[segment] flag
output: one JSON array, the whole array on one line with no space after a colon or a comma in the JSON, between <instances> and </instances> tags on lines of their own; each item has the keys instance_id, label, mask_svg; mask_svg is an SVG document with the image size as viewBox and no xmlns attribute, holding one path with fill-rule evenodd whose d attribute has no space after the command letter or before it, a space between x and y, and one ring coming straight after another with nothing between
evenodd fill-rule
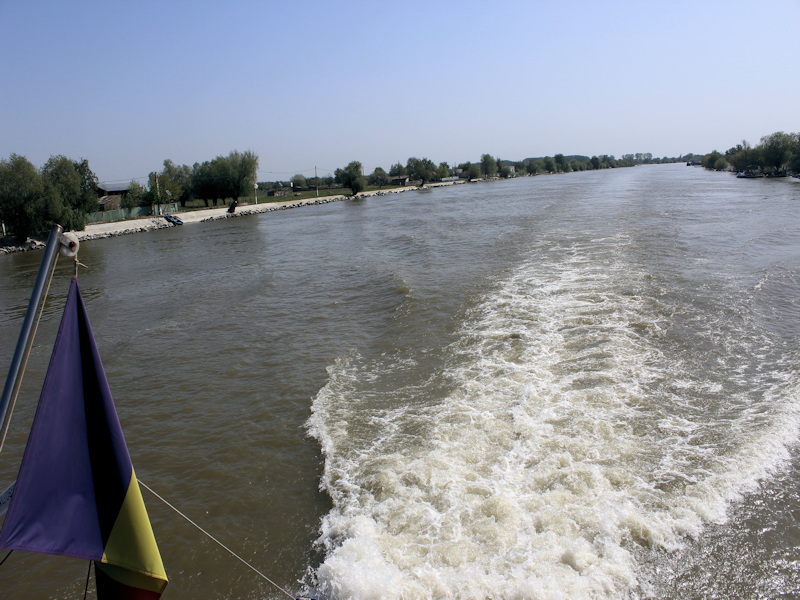
<instances>
[{"instance_id":1,"label":"flag","mask_svg":"<svg viewBox=\"0 0 800 600\"><path fill-rule=\"evenodd\" d=\"M73 279L11 502L0 535L0 548L77 557L95 561L98 598L158 600L167 584L167 579L123 435L77 281Z\"/></svg>"}]
</instances>

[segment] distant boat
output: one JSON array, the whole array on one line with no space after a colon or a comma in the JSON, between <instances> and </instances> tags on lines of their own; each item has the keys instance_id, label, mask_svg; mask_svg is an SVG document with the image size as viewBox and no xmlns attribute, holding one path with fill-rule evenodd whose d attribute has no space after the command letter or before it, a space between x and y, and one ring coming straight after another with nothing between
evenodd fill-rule
<instances>
[{"instance_id":1,"label":"distant boat","mask_svg":"<svg viewBox=\"0 0 800 600\"><path fill-rule=\"evenodd\" d=\"M737 178L759 178L764 177L764 173L760 171L759 167L755 165L749 165L744 170L737 173Z\"/></svg>"},{"instance_id":2,"label":"distant boat","mask_svg":"<svg viewBox=\"0 0 800 600\"><path fill-rule=\"evenodd\" d=\"M167 221L173 225L182 225L183 221L177 217L173 215L166 213L163 216Z\"/></svg>"}]
</instances>

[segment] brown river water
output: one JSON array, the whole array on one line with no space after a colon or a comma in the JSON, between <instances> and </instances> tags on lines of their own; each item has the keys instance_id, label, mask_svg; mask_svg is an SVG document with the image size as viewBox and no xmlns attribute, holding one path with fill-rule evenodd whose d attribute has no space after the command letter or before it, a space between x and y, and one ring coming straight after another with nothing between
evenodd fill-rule
<instances>
[{"instance_id":1,"label":"brown river water","mask_svg":"<svg viewBox=\"0 0 800 600\"><path fill-rule=\"evenodd\" d=\"M800 598L800 453L800 180L748 180L674 164L499 181L348 201L85 242L81 245L79 281L137 475L146 484L272 580L281 590L232 557L146 490L142 492L170 581L163 598L275 599L298 595L332 599ZM0 463L0 489L16 475L67 292L72 264L61 258ZM0 568L0 595L4 600L82 598L88 565L80 560L15 553ZM0 369L8 368L42 254L31 252L0 257Z\"/></svg>"}]
</instances>

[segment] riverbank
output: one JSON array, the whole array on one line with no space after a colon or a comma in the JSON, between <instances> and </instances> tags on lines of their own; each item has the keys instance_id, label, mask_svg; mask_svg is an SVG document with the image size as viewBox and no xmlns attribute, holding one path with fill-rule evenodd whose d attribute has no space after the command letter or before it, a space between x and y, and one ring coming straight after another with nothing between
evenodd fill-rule
<instances>
[{"instance_id":1,"label":"riverbank","mask_svg":"<svg viewBox=\"0 0 800 600\"><path fill-rule=\"evenodd\" d=\"M353 198L352 196L338 195L298 200L291 200L238 206L234 213L229 213L227 206L223 207L182 212L176 214L182 221L184 225L221 219L235 218L281 210L326 204ZM80 241L92 240L144 232L176 226L170 223L162 216L149 216L144 218L104 223L95 223L87 225L84 230L75 233ZM392 194L466 183L465 181L452 181L428 184L422 187L403 187L359 193L358 198L386 196ZM0 254L6 254L40 249L44 249L46 239L30 238L25 243L17 244L0 245Z\"/></svg>"}]
</instances>

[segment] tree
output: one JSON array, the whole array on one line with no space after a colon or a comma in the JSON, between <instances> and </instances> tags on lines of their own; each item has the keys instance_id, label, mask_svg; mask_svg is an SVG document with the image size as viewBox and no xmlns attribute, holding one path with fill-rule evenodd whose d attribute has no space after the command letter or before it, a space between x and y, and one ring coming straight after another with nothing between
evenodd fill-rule
<instances>
[{"instance_id":1,"label":"tree","mask_svg":"<svg viewBox=\"0 0 800 600\"><path fill-rule=\"evenodd\" d=\"M191 183L191 171L187 165L177 166L170 158L163 161L163 168L160 173L152 172L149 177L151 201L156 203L178 201L184 206L192 194ZM142 195L142 200L147 199Z\"/></svg>"},{"instance_id":2,"label":"tree","mask_svg":"<svg viewBox=\"0 0 800 600\"><path fill-rule=\"evenodd\" d=\"M792 136L781 131L761 138L761 154L763 161L763 166L775 171L781 171L790 157L793 141Z\"/></svg>"},{"instance_id":3,"label":"tree","mask_svg":"<svg viewBox=\"0 0 800 600\"><path fill-rule=\"evenodd\" d=\"M800 133L794 134L795 139L793 142L791 149L791 156L788 162L789 170L796 176L800 176Z\"/></svg>"},{"instance_id":4,"label":"tree","mask_svg":"<svg viewBox=\"0 0 800 600\"><path fill-rule=\"evenodd\" d=\"M160 192L175 201L179 201L181 206L185 206L187 202L191 197L191 169L186 165L176 166L172 160L168 159L163 162L163 168L159 178L159 186Z\"/></svg>"},{"instance_id":5,"label":"tree","mask_svg":"<svg viewBox=\"0 0 800 600\"><path fill-rule=\"evenodd\" d=\"M215 202L219 196L211 162L205 161L202 163L195 163L192 170L191 181L192 196L203 201L208 208L210 202Z\"/></svg>"},{"instance_id":6,"label":"tree","mask_svg":"<svg viewBox=\"0 0 800 600\"><path fill-rule=\"evenodd\" d=\"M402 164L398 161L398 162L394 164L390 167L389 176L394 177L406 175L406 171Z\"/></svg>"},{"instance_id":7,"label":"tree","mask_svg":"<svg viewBox=\"0 0 800 600\"><path fill-rule=\"evenodd\" d=\"M545 172L552 173L556 172L556 163L552 157L547 156L543 160L544 164Z\"/></svg>"},{"instance_id":8,"label":"tree","mask_svg":"<svg viewBox=\"0 0 800 600\"><path fill-rule=\"evenodd\" d=\"M601 162L600 168L615 168L618 166L618 162L613 155L606 155L604 154L599 157Z\"/></svg>"},{"instance_id":9,"label":"tree","mask_svg":"<svg viewBox=\"0 0 800 600\"><path fill-rule=\"evenodd\" d=\"M96 212L99 208L97 197L97 190L98 178L89 167L88 160L82 158L80 162L73 161L74 166L81 179L81 193L79 205L85 213L89 213Z\"/></svg>"},{"instance_id":10,"label":"tree","mask_svg":"<svg viewBox=\"0 0 800 600\"><path fill-rule=\"evenodd\" d=\"M301 174L295 174L291 179L292 186L295 190L299 190L303 189L307 187L307 181L305 177Z\"/></svg>"},{"instance_id":11,"label":"tree","mask_svg":"<svg viewBox=\"0 0 800 600\"><path fill-rule=\"evenodd\" d=\"M376 167L372 174L368 177L368 183L373 186L377 186L381 188L389 183L389 175L380 167Z\"/></svg>"},{"instance_id":12,"label":"tree","mask_svg":"<svg viewBox=\"0 0 800 600\"><path fill-rule=\"evenodd\" d=\"M430 159L426 158L418 159L420 158L412 157L407 160L406 171L407 175L413 180L421 180L421 185L425 185L427 182L432 180L436 175L436 166Z\"/></svg>"},{"instance_id":13,"label":"tree","mask_svg":"<svg viewBox=\"0 0 800 600\"><path fill-rule=\"evenodd\" d=\"M225 160L227 168L227 194L223 197L236 200L240 197L244 196L246 190L252 190L256 179L258 164L258 156L250 150L243 153L236 151L232 151Z\"/></svg>"},{"instance_id":14,"label":"tree","mask_svg":"<svg viewBox=\"0 0 800 600\"><path fill-rule=\"evenodd\" d=\"M362 165L359 161L352 161L343 169L336 169L335 174L335 178L336 182L341 184L345 187L351 188L353 197L366 189L366 183L363 176Z\"/></svg>"},{"instance_id":15,"label":"tree","mask_svg":"<svg viewBox=\"0 0 800 600\"><path fill-rule=\"evenodd\" d=\"M749 166L753 164L754 155L750 144L745 140L726 151L725 156L728 161L736 171L740 172L745 170Z\"/></svg>"},{"instance_id":16,"label":"tree","mask_svg":"<svg viewBox=\"0 0 800 600\"><path fill-rule=\"evenodd\" d=\"M25 241L29 236L46 234L54 223L58 223L62 215L62 204L52 183L45 186L45 179L26 158L12 153L8 160L0 160L0 219L9 227L17 241Z\"/></svg>"},{"instance_id":17,"label":"tree","mask_svg":"<svg viewBox=\"0 0 800 600\"><path fill-rule=\"evenodd\" d=\"M51 156L42 168L41 172L46 192L56 201L61 204L61 209L59 219L61 225L67 230L80 230L84 228L85 214L82 209L81 188L81 176L75 168L73 161L63 156Z\"/></svg>"},{"instance_id":18,"label":"tree","mask_svg":"<svg viewBox=\"0 0 800 600\"><path fill-rule=\"evenodd\" d=\"M555 162L557 172L568 172L570 169L567 160L563 154L556 154L554 157L554 164Z\"/></svg>"},{"instance_id":19,"label":"tree","mask_svg":"<svg viewBox=\"0 0 800 600\"><path fill-rule=\"evenodd\" d=\"M437 179L441 180L445 179L451 176L450 170L449 166L447 162L441 162L437 170Z\"/></svg>"},{"instance_id":20,"label":"tree","mask_svg":"<svg viewBox=\"0 0 800 600\"><path fill-rule=\"evenodd\" d=\"M461 172L461 177L466 177L468 181L479 178L480 176L480 166L476 163L466 162L458 165L458 168Z\"/></svg>"},{"instance_id":21,"label":"tree","mask_svg":"<svg viewBox=\"0 0 800 600\"><path fill-rule=\"evenodd\" d=\"M207 207L211 201L214 206L218 200L223 201L230 199L235 200L244 195L245 190L252 190L257 176L258 158L253 152L249 151L242 153L233 150L227 157L218 156L214 160L205 162L201 164L195 163L190 176L190 182L191 193L193 197L204 200Z\"/></svg>"},{"instance_id":22,"label":"tree","mask_svg":"<svg viewBox=\"0 0 800 600\"><path fill-rule=\"evenodd\" d=\"M705 155L701 161L701 165L705 168L710 170L714 170L718 159L722 158L722 154L716 150L715 150L710 153Z\"/></svg>"},{"instance_id":23,"label":"tree","mask_svg":"<svg viewBox=\"0 0 800 600\"><path fill-rule=\"evenodd\" d=\"M88 162L84 159L79 162L71 160L63 155L50 157L41 170L44 181L45 188L61 205L59 223L67 230L82 230L85 226L85 214L96 211L98 207L96 191L97 178L88 166Z\"/></svg>"},{"instance_id":24,"label":"tree","mask_svg":"<svg viewBox=\"0 0 800 600\"><path fill-rule=\"evenodd\" d=\"M146 191L143 185L136 180L132 180L129 185L128 191L121 200L121 208L132 209L143 204L149 204L150 202L145 200L145 193Z\"/></svg>"},{"instance_id":25,"label":"tree","mask_svg":"<svg viewBox=\"0 0 800 600\"><path fill-rule=\"evenodd\" d=\"M495 159L489 154L483 154L481 157L481 168L483 173L485 177L492 177L496 175L497 171L497 163Z\"/></svg>"},{"instance_id":26,"label":"tree","mask_svg":"<svg viewBox=\"0 0 800 600\"><path fill-rule=\"evenodd\" d=\"M229 163L227 158L222 156L217 156L211 163L211 171L214 183L213 188L216 194L212 201L215 206L218 201L224 204L226 198L230 198L232 194L232 181L234 176L234 172Z\"/></svg>"}]
</instances>

